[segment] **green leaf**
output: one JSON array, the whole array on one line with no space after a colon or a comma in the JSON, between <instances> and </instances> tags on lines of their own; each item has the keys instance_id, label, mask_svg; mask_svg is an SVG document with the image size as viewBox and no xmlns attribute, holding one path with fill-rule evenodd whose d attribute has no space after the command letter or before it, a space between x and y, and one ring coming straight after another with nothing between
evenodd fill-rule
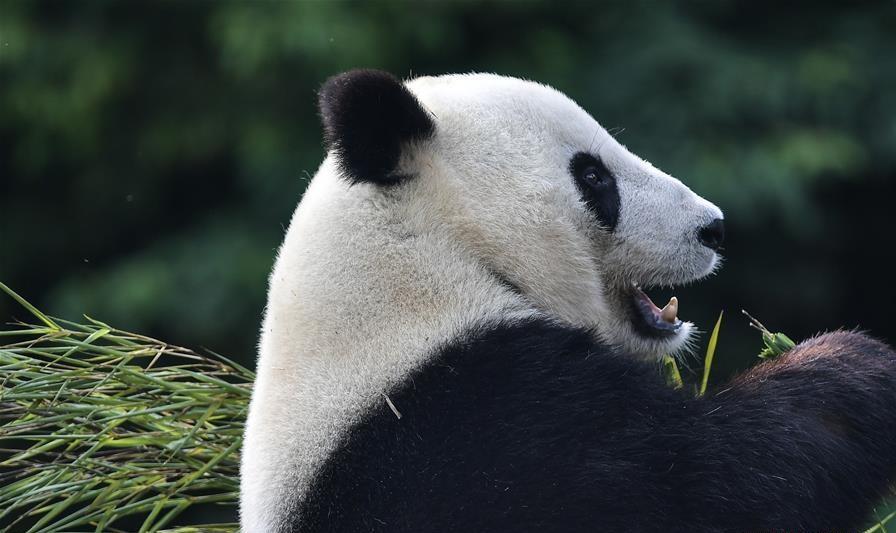
<instances>
[{"instance_id":1,"label":"green leaf","mask_svg":"<svg viewBox=\"0 0 896 533\"><path fill-rule=\"evenodd\" d=\"M710 374L718 339L719 332L723 317L724 311L721 311L711 335L708 344L704 364L704 371L698 395L703 396L707 388Z\"/></svg>"}]
</instances>

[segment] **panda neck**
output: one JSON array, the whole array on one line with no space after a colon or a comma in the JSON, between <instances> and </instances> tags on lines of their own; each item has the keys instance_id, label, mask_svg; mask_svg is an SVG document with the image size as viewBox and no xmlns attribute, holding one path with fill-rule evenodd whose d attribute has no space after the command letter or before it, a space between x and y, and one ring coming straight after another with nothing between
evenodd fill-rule
<instances>
[{"instance_id":1,"label":"panda neck","mask_svg":"<svg viewBox=\"0 0 896 533\"><path fill-rule=\"evenodd\" d=\"M323 165L296 211L270 278L268 304L262 331L257 379L249 425L256 427L247 435L292 434L292 449L275 448L263 442L246 443L257 452L244 460L244 483L268 487L268 502L287 500L270 494L269 487L304 487L334 445L341 431L388 391L439 346L476 323L531 317L535 311L485 268L436 235L409 235L380 197L363 185L347 186ZM243 494L266 493L249 490Z\"/></svg>"}]
</instances>

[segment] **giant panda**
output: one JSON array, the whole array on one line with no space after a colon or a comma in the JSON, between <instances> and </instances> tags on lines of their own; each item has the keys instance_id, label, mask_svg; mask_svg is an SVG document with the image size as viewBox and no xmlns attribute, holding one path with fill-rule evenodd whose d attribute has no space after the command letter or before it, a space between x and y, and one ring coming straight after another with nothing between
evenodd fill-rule
<instances>
[{"instance_id":1,"label":"giant panda","mask_svg":"<svg viewBox=\"0 0 896 533\"><path fill-rule=\"evenodd\" d=\"M687 349L694 327L677 317L677 300L659 308L644 293L648 287L679 285L703 278L717 269L724 230L722 211L677 180L633 155L570 98L546 85L489 74L450 75L401 81L383 71L355 70L330 78L319 92L319 106L328 153L295 211L272 272L241 464L241 528L246 532L770 531L849 530L857 528L896 474L896 356L887 346L856 332L836 332L811 339L775 361L765 362L700 398L666 387L657 368L657 357Z\"/></svg>"}]
</instances>

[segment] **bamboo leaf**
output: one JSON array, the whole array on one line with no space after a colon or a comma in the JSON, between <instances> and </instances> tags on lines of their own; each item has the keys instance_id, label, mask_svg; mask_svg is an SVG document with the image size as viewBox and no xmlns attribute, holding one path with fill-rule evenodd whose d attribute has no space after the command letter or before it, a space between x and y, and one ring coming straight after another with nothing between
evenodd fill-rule
<instances>
[{"instance_id":1,"label":"bamboo leaf","mask_svg":"<svg viewBox=\"0 0 896 533\"><path fill-rule=\"evenodd\" d=\"M707 388L712 365L717 345L719 332L723 317L725 311L721 311L718 318L709 340L704 361L704 370L699 392L699 396L703 396Z\"/></svg>"}]
</instances>

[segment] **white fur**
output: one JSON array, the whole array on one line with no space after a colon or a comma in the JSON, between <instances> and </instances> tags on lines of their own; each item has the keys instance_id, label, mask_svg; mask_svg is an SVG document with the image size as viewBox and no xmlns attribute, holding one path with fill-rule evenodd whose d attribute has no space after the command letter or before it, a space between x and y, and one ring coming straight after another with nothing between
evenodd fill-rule
<instances>
[{"instance_id":1,"label":"white fur","mask_svg":"<svg viewBox=\"0 0 896 533\"><path fill-rule=\"evenodd\" d=\"M717 256L696 241L696 230L722 213L678 181L631 154L583 110L559 92L540 84L491 75L469 74L416 79L406 84L435 118L435 138L408 148L399 165L415 177L391 189L368 184L350 186L340 177L332 155L323 162L294 215L272 274L259 354L258 371L245 438L241 478L241 519L244 532L272 531L297 492L301 493L349 424L365 412L437 347L473 324L540 314L593 330L599 337L646 357L680 349L690 333L689 323L671 340L646 339L636 334L621 307L630 282L652 285L681 283L702 277L715 267ZM590 151L601 158L617 178L622 208L616 232L604 232L581 200L568 168L570 158L578 151ZM523 295L512 293L494 277L496 272L518 287Z\"/></svg>"}]
</instances>

